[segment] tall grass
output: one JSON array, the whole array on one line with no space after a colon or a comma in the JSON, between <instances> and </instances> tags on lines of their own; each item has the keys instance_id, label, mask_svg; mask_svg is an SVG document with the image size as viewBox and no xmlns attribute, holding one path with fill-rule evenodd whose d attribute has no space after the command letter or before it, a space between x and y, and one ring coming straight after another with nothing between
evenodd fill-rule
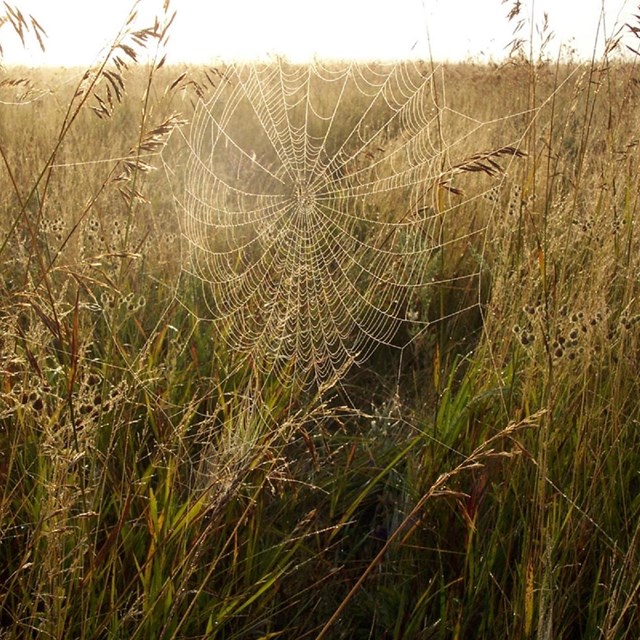
<instances>
[{"instance_id":1,"label":"tall grass","mask_svg":"<svg viewBox=\"0 0 640 640\"><path fill-rule=\"evenodd\" d=\"M441 138L463 157L501 145L505 130L527 156L509 163L506 173L492 179L461 172L452 184L466 194L444 193L458 220L486 231L443 257L425 313L450 319L417 336L401 354L383 348L328 393L303 392L255 375L200 318L205 315L199 288L180 271L178 226L167 175L150 167L185 163L175 134L223 71L166 68L161 53L171 13L146 30L128 24L100 65L84 74L3 71L0 126L0 608L0 635L9 638L634 638L639 636L640 538L639 242L637 233L640 151L637 138L640 111L636 62L551 63L525 59L499 68L468 64L442 67ZM454 130L461 112L485 124ZM143 49L159 52L148 65L135 64Z\"/></svg>"}]
</instances>

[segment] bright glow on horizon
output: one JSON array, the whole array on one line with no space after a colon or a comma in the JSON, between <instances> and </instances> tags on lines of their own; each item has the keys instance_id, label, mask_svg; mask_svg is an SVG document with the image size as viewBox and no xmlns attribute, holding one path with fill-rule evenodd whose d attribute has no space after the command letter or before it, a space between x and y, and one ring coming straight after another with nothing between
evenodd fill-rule
<instances>
[{"instance_id":1,"label":"bright glow on horizon","mask_svg":"<svg viewBox=\"0 0 640 640\"><path fill-rule=\"evenodd\" d=\"M328 0L320 2L293 0L238 0L234 2L200 3L184 0L173 0L170 7L178 11L167 48L168 62L214 63L231 60L263 59L280 54L296 62L308 61L315 57L390 60L431 57L439 61L473 59L482 61L503 59L513 35L514 23L507 23L506 16L511 3L504 4L499 0ZM42 54L34 38L26 51L6 24L0 31L0 42L4 50L3 63L36 66L90 66L112 41L132 7L132 0L116 0L100 3L82 0L13 0L24 14L32 14L47 31L46 52ZM603 3L605 8L605 30L608 36L619 26L631 20L635 3L628 0L524 0L522 17L529 22L518 35L525 40L539 41L535 28L541 25L543 13L548 11L550 27L556 36L546 54L554 58L561 47L574 49L579 57L590 58L597 42L596 54L602 53L604 40L603 24L599 24ZM141 0L137 27L149 26L162 5L162 0Z\"/></svg>"}]
</instances>

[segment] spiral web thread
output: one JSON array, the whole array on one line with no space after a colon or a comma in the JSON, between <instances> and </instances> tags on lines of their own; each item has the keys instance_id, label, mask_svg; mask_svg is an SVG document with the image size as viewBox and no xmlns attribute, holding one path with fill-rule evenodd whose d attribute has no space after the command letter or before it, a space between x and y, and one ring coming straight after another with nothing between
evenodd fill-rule
<instances>
[{"instance_id":1,"label":"spiral web thread","mask_svg":"<svg viewBox=\"0 0 640 640\"><path fill-rule=\"evenodd\" d=\"M379 344L394 344L402 323L417 324L418 332L429 323L413 310L431 279L432 259L444 246L440 231L445 213L432 205L434 186L441 179L448 152L438 132L439 110L432 91L432 75L418 64L374 65L353 64L292 66L280 61L269 65L241 65L229 67L211 99L198 105L191 127L182 216L187 252L185 268L201 283L210 318L221 326L218 334L235 353L250 357L253 365L266 374L275 373L283 383L313 384L336 381L352 363L362 363Z\"/></svg>"}]
</instances>

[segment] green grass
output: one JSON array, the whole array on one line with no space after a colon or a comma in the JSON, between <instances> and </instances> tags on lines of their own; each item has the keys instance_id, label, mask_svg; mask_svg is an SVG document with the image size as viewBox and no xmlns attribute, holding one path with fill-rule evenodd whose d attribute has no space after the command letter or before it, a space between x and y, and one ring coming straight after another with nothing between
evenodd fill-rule
<instances>
[{"instance_id":1,"label":"green grass","mask_svg":"<svg viewBox=\"0 0 640 640\"><path fill-rule=\"evenodd\" d=\"M184 164L174 112L189 120L197 92L207 92L204 70L194 69L170 90L181 69L151 67L122 70L127 92L103 120L90 110L109 82L101 69L94 86L79 94L74 83L35 73L34 84L52 82L53 94L23 105L0 104L0 636L10 638L555 638L634 638L640 636L640 419L639 336L640 250L637 230L640 152L637 142L638 94L635 63L563 65L522 63L501 69L468 64L443 68L448 108L441 113L443 137L460 159L516 138L527 157L512 161L489 201L487 182L470 174L456 178L466 197L441 193L467 227L469 242L442 253L435 268L441 281L421 304L432 317L450 317L417 336L401 354L386 346L323 393L282 385L233 353L216 326L196 319L207 317L201 288L180 267L173 195L166 171L146 172L137 161L152 137L158 145L145 161L173 169ZM462 132L454 128L460 111L488 124ZM118 159L131 150L134 159L128 168Z\"/></svg>"}]
</instances>

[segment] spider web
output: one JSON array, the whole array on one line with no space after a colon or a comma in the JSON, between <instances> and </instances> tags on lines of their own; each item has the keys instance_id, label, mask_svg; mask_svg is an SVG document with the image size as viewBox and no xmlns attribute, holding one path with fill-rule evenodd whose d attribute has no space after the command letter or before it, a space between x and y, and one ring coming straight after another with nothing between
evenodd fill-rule
<instances>
[{"instance_id":1,"label":"spider web","mask_svg":"<svg viewBox=\"0 0 640 640\"><path fill-rule=\"evenodd\" d=\"M199 283L209 319L219 324L218 336L237 354L248 358L264 374L275 374L284 383L317 384L336 382L351 365L364 362L379 344L398 345L402 324L416 325L419 332L430 323L414 310L432 281L433 257L456 238L443 239L442 226L447 210L435 203L451 167L440 130L442 113L433 92L433 76L423 65L408 63L391 65L354 63L293 66L280 60L273 64L229 66L210 100L198 104L190 130L181 218L187 247L184 269Z\"/></svg>"}]
</instances>

